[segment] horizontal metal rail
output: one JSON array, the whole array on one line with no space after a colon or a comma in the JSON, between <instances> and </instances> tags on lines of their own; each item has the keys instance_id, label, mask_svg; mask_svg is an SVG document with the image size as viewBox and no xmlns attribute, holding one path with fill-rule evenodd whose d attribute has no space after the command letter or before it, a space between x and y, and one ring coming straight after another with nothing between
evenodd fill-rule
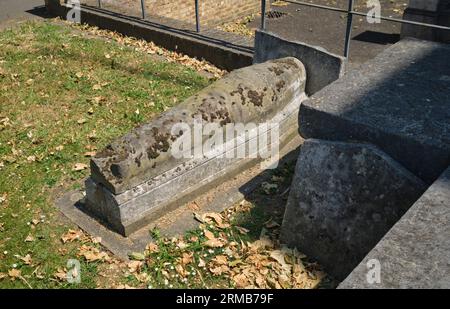
<instances>
[{"instance_id":1,"label":"horizontal metal rail","mask_svg":"<svg viewBox=\"0 0 450 309\"><path fill-rule=\"evenodd\" d=\"M284 2L297 5L320 9L347 14L347 24L345 40L344 56L348 58L350 50L351 35L353 24L353 16L367 16L367 13L356 11L354 9L354 0L348 0L348 7L347 9L312 3L302 1L284 0ZM444 30L450 30L450 27L433 24L419 22L383 16L375 16L381 20L403 24L406 24ZM196 31L200 33L200 11L199 0L194 0L195 12L195 21ZM266 29L266 0L261 0L261 29ZM145 0L141 0L141 7L142 19L146 19ZM98 0L98 7L102 9L102 4L101 0Z\"/></svg>"},{"instance_id":2,"label":"horizontal metal rail","mask_svg":"<svg viewBox=\"0 0 450 309\"><path fill-rule=\"evenodd\" d=\"M348 8L346 9L324 5L311 3L302 1L284 0L282 1L292 4L314 8L343 13L347 14L347 24L345 38L344 55L347 59L349 57L350 49L351 35L353 24L353 16L368 16L367 13L356 11L354 9L354 0L348 0ZM378 19L402 24L406 24L419 26L443 30L450 30L450 27L433 24L419 22L401 19L382 16L376 16ZM262 17L261 29L265 30L266 0L262 0L261 13Z\"/></svg>"},{"instance_id":3,"label":"horizontal metal rail","mask_svg":"<svg viewBox=\"0 0 450 309\"><path fill-rule=\"evenodd\" d=\"M353 10L350 11L346 9L339 8L322 5L314 4L301 1L283 0L283 1L288 3L317 8L343 13L366 17L367 13L357 11ZM394 22L398 23L415 25L439 29L444 30L450 30L450 27L432 24L412 21L401 19L382 16L376 16L382 20Z\"/></svg>"}]
</instances>

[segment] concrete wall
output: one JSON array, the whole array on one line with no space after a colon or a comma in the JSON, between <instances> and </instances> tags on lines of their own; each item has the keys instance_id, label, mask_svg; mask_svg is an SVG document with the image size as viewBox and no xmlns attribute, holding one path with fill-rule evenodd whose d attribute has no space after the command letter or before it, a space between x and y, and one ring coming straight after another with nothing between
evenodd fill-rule
<instances>
[{"instance_id":1,"label":"concrete wall","mask_svg":"<svg viewBox=\"0 0 450 309\"><path fill-rule=\"evenodd\" d=\"M306 94L311 95L343 76L345 72L346 64L346 58L329 53L325 49L297 41L290 41L282 38L276 34L265 31L257 30L255 38L255 48L254 63L261 63L273 59L288 57L294 57L298 59L305 65L307 75Z\"/></svg>"}]
</instances>

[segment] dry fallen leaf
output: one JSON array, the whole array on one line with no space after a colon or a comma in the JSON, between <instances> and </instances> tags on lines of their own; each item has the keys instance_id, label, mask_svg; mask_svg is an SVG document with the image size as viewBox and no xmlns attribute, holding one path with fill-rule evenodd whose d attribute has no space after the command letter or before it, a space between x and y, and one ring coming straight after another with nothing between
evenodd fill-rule
<instances>
[{"instance_id":1,"label":"dry fallen leaf","mask_svg":"<svg viewBox=\"0 0 450 309\"><path fill-rule=\"evenodd\" d=\"M188 246L189 245L182 240L181 240L177 242L177 247L182 250L186 249Z\"/></svg>"},{"instance_id":2,"label":"dry fallen leaf","mask_svg":"<svg viewBox=\"0 0 450 309\"><path fill-rule=\"evenodd\" d=\"M244 235L249 233L249 230L245 228L237 226L235 227L239 232L240 233Z\"/></svg>"},{"instance_id":3,"label":"dry fallen leaf","mask_svg":"<svg viewBox=\"0 0 450 309\"><path fill-rule=\"evenodd\" d=\"M209 268L209 271L213 274L219 276L225 273L229 272L229 268L225 265L220 265L222 266L213 267Z\"/></svg>"},{"instance_id":4,"label":"dry fallen leaf","mask_svg":"<svg viewBox=\"0 0 450 309\"><path fill-rule=\"evenodd\" d=\"M286 262L286 256L284 252L280 250L275 250L270 253L270 257L276 261L282 266L283 272L288 273L290 274L292 266L287 263Z\"/></svg>"},{"instance_id":5,"label":"dry fallen leaf","mask_svg":"<svg viewBox=\"0 0 450 309\"><path fill-rule=\"evenodd\" d=\"M14 280L21 277L21 271L17 269L12 269L8 271L8 274L11 279Z\"/></svg>"},{"instance_id":6,"label":"dry fallen leaf","mask_svg":"<svg viewBox=\"0 0 450 309\"><path fill-rule=\"evenodd\" d=\"M224 255L220 255L216 256L213 260L213 262L214 262L220 265L227 265L228 263L228 258Z\"/></svg>"},{"instance_id":7,"label":"dry fallen leaf","mask_svg":"<svg viewBox=\"0 0 450 309\"><path fill-rule=\"evenodd\" d=\"M200 258L199 259L198 267L200 267L201 268L206 266L206 264L204 260Z\"/></svg>"},{"instance_id":8,"label":"dry fallen leaf","mask_svg":"<svg viewBox=\"0 0 450 309\"><path fill-rule=\"evenodd\" d=\"M245 274L238 274L232 278L235 283L237 288L243 288L248 286L250 282L249 281Z\"/></svg>"},{"instance_id":9,"label":"dry fallen leaf","mask_svg":"<svg viewBox=\"0 0 450 309\"><path fill-rule=\"evenodd\" d=\"M204 230L204 234L207 239L210 240L211 240L216 238L212 232L208 230Z\"/></svg>"},{"instance_id":10,"label":"dry fallen leaf","mask_svg":"<svg viewBox=\"0 0 450 309\"><path fill-rule=\"evenodd\" d=\"M212 239L207 240L209 241L204 242L204 245L211 248L219 248L224 246L225 245L224 241L223 241L219 239L216 238Z\"/></svg>"},{"instance_id":11,"label":"dry fallen leaf","mask_svg":"<svg viewBox=\"0 0 450 309\"><path fill-rule=\"evenodd\" d=\"M273 242L268 238L267 237L263 237L258 240L250 244L251 249L256 250L256 251L260 249L273 248L274 246Z\"/></svg>"},{"instance_id":12,"label":"dry fallen leaf","mask_svg":"<svg viewBox=\"0 0 450 309\"><path fill-rule=\"evenodd\" d=\"M187 276L187 272L183 267L183 266L179 264L178 263L175 267L176 272L182 277L186 277Z\"/></svg>"},{"instance_id":13,"label":"dry fallen leaf","mask_svg":"<svg viewBox=\"0 0 450 309\"><path fill-rule=\"evenodd\" d=\"M146 250L150 253L155 253L159 252L159 248L157 244L153 243L151 243L147 245Z\"/></svg>"},{"instance_id":14,"label":"dry fallen leaf","mask_svg":"<svg viewBox=\"0 0 450 309\"><path fill-rule=\"evenodd\" d=\"M84 170L88 168L88 165L83 163L76 163L72 169L72 171L80 171Z\"/></svg>"},{"instance_id":15,"label":"dry fallen leaf","mask_svg":"<svg viewBox=\"0 0 450 309\"><path fill-rule=\"evenodd\" d=\"M30 254L27 254L27 255L21 258L21 260L25 263L23 264L30 265L32 264L32 258Z\"/></svg>"},{"instance_id":16,"label":"dry fallen leaf","mask_svg":"<svg viewBox=\"0 0 450 309\"><path fill-rule=\"evenodd\" d=\"M88 262L103 261L107 261L109 260L109 256L106 252L102 252L98 249L97 248L85 245L83 245L79 248L78 252L79 251L78 255L84 257Z\"/></svg>"},{"instance_id":17,"label":"dry fallen leaf","mask_svg":"<svg viewBox=\"0 0 450 309\"><path fill-rule=\"evenodd\" d=\"M53 277L59 281L66 281L67 279L67 273L65 269L63 268L58 268L56 272L53 275Z\"/></svg>"},{"instance_id":18,"label":"dry fallen leaf","mask_svg":"<svg viewBox=\"0 0 450 309\"><path fill-rule=\"evenodd\" d=\"M31 234L29 235L25 238L25 242L33 242L35 239Z\"/></svg>"},{"instance_id":19,"label":"dry fallen leaf","mask_svg":"<svg viewBox=\"0 0 450 309\"><path fill-rule=\"evenodd\" d=\"M61 240L64 244L68 242L72 242L76 240L80 240L83 235L83 232L80 230L75 230L69 229L69 231L62 236L61 239Z\"/></svg>"},{"instance_id":20,"label":"dry fallen leaf","mask_svg":"<svg viewBox=\"0 0 450 309\"><path fill-rule=\"evenodd\" d=\"M132 261L128 263L127 266L130 273L135 273L139 271L143 264L143 262L141 261Z\"/></svg>"},{"instance_id":21,"label":"dry fallen leaf","mask_svg":"<svg viewBox=\"0 0 450 309\"><path fill-rule=\"evenodd\" d=\"M183 266L185 266L189 264L193 261L193 254L192 252L190 253L183 253L182 255L181 262Z\"/></svg>"},{"instance_id":22,"label":"dry fallen leaf","mask_svg":"<svg viewBox=\"0 0 450 309\"><path fill-rule=\"evenodd\" d=\"M202 218L203 222L210 222L210 219L213 219L216 224L218 228L222 229L227 228L230 226L228 223L224 223L223 217L220 214L216 213L206 213L202 215Z\"/></svg>"}]
</instances>

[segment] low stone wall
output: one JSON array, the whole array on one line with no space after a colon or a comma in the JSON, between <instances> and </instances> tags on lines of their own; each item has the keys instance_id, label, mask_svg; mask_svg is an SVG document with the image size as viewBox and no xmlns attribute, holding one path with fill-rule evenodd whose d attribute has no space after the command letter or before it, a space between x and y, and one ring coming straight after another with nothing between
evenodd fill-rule
<instances>
[{"instance_id":1,"label":"low stone wall","mask_svg":"<svg viewBox=\"0 0 450 309\"><path fill-rule=\"evenodd\" d=\"M144 124L105 148L91 162L91 178L86 182L87 202L87 210L108 223L111 228L124 235L128 235L151 220L165 212L177 201L197 190L205 190L209 184L221 177L226 177L250 164L255 164L261 161L249 146L257 141L258 147L262 146L261 136L268 134L272 142L275 137L281 146L293 136L298 128L296 120L301 102L306 99L305 90L306 74L303 64L295 58L284 58L234 71L225 77L179 105L164 113L150 123ZM259 124L268 123L277 124L279 136L273 137L274 129L268 128L263 131L245 132L228 141L223 145L215 145L218 152L196 156L189 155L178 158L172 154L181 139L185 139L185 132L173 130L174 126L181 123L189 127L191 132L196 131L195 126L214 123L224 129L228 124ZM192 139L192 146L188 150L197 149L210 141L210 136L205 139ZM235 155L243 147L247 155L243 157Z\"/></svg>"},{"instance_id":2,"label":"low stone wall","mask_svg":"<svg viewBox=\"0 0 450 309\"><path fill-rule=\"evenodd\" d=\"M255 38L255 48L254 63L259 63L274 59L285 57L294 57L300 60L305 66L308 77L306 87L307 94L311 95L343 76L346 69L346 58L330 53L321 47L313 46L297 41L289 41L273 33L265 31L257 30Z\"/></svg>"}]
</instances>

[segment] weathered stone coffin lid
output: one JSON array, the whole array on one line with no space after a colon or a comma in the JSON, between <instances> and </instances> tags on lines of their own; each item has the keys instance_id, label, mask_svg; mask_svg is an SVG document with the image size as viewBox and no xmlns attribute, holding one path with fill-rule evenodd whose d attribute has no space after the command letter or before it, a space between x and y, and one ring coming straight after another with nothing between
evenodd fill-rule
<instances>
[{"instance_id":1,"label":"weathered stone coffin lid","mask_svg":"<svg viewBox=\"0 0 450 309\"><path fill-rule=\"evenodd\" d=\"M304 92L306 76L305 69L302 63L294 58L284 58L235 71L153 120L135 129L130 133L112 143L91 160L91 178L96 182L104 186L115 194L120 194L156 177L180 165L184 159L175 159L171 154L171 146L178 137L171 134L173 125L181 121L193 127L194 121L214 122L224 126L229 123L261 123L271 119L289 103L294 100L293 96Z\"/></svg>"},{"instance_id":2,"label":"weathered stone coffin lid","mask_svg":"<svg viewBox=\"0 0 450 309\"><path fill-rule=\"evenodd\" d=\"M300 134L305 138L312 138L343 141L360 141L373 143L430 185L450 163L450 46L432 42L409 39L403 40L389 48L374 59L362 65L358 70L354 70L319 92L302 104L299 118Z\"/></svg>"}]
</instances>

